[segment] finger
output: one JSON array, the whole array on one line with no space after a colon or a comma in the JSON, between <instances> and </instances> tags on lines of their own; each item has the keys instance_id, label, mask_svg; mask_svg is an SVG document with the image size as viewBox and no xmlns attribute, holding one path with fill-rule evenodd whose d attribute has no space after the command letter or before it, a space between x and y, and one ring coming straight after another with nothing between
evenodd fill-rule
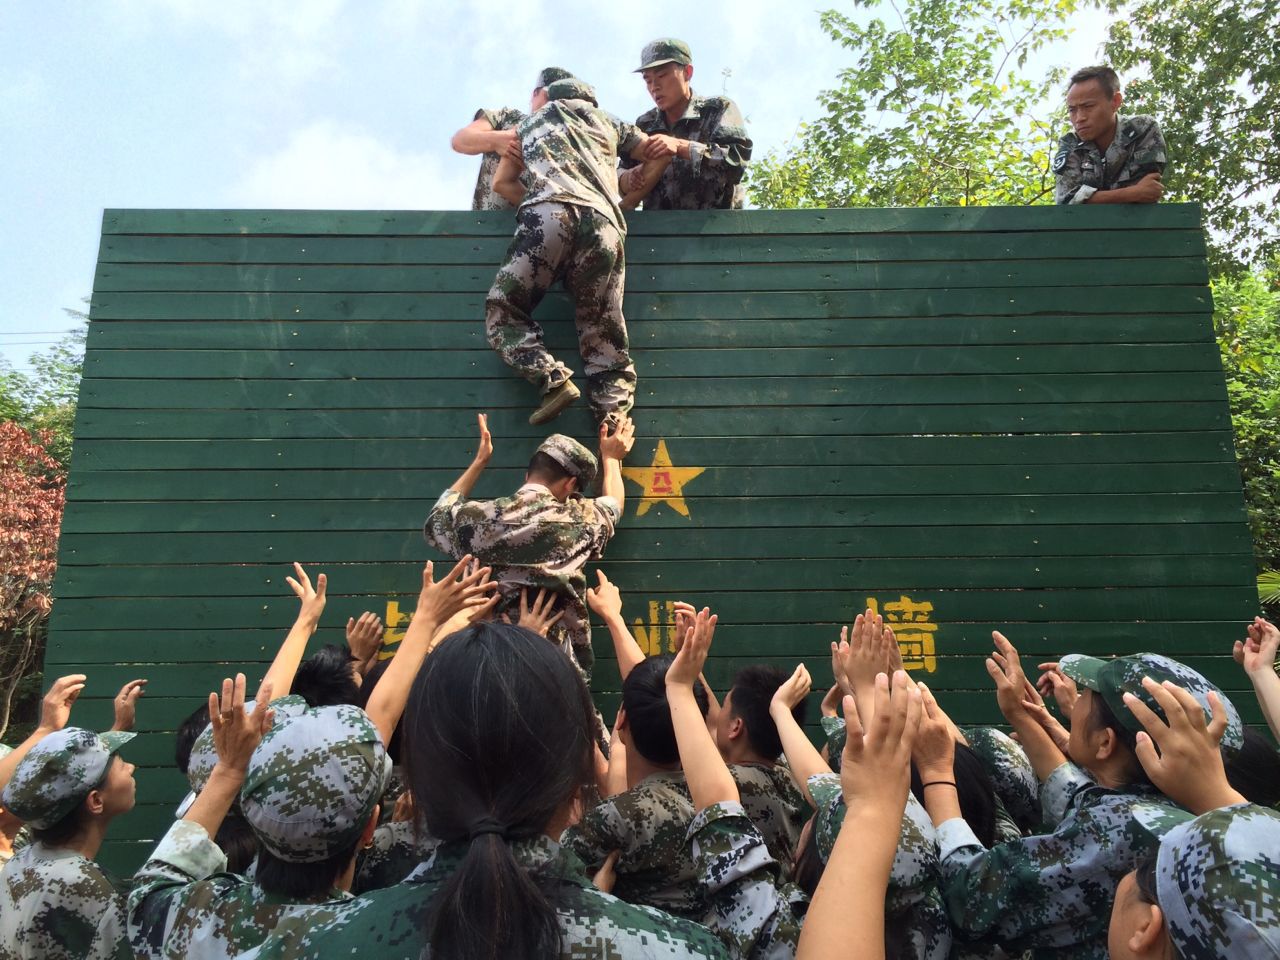
<instances>
[{"instance_id":1,"label":"finger","mask_svg":"<svg viewBox=\"0 0 1280 960\"><path fill-rule=\"evenodd\" d=\"M272 698L273 686L272 681L264 681L260 686L256 695L256 699L259 704L260 708L270 703Z\"/></svg>"},{"instance_id":2,"label":"finger","mask_svg":"<svg viewBox=\"0 0 1280 960\"><path fill-rule=\"evenodd\" d=\"M1157 775L1160 770L1161 764L1159 755L1151 737L1145 732L1136 733L1135 752L1143 769L1147 772L1149 776Z\"/></svg>"},{"instance_id":3,"label":"finger","mask_svg":"<svg viewBox=\"0 0 1280 960\"><path fill-rule=\"evenodd\" d=\"M312 585L309 577L304 570L300 562L295 561L293 565L297 581L308 588Z\"/></svg>"},{"instance_id":4,"label":"finger","mask_svg":"<svg viewBox=\"0 0 1280 960\"><path fill-rule=\"evenodd\" d=\"M520 617L523 619L528 616L529 612L528 597L528 592L527 588L522 588L519 609Z\"/></svg>"},{"instance_id":5,"label":"finger","mask_svg":"<svg viewBox=\"0 0 1280 960\"><path fill-rule=\"evenodd\" d=\"M461 558L443 579L442 582L449 582L456 581L465 576L467 567L471 562L473 558L471 554L467 554Z\"/></svg>"},{"instance_id":6,"label":"finger","mask_svg":"<svg viewBox=\"0 0 1280 960\"><path fill-rule=\"evenodd\" d=\"M315 593L318 598L324 598L327 587L327 575L324 573L319 573L315 585Z\"/></svg>"},{"instance_id":7,"label":"finger","mask_svg":"<svg viewBox=\"0 0 1280 960\"><path fill-rule=\"evenodd\" d=\"M1137 719L1152 740L1159 744L1170 728L1151 708L1132 693L1125 692L1122 698L1126 706Z\"/></svg>"},{"instance_id":8,"label":"finger","mask_svg":"<svg viewBox=\"0 0 1280 960\"><path fill-rule=\"evenodd\" d=\"M598 587L602 588L608 585L609 581L603 570L597 569Z\"/></svg>"},{"instance_id":9,"label":"finger","mask_svg":"<svg viewBox=\"0 0 1280 960\"><path fill-rule=\"evenodd\" d=\"M851 695L845 695L842 699L841 704L846 726L846 741L843 755L846 760L857 762L861 754L866 734L857 712L855 697Z\"/></svg>"},{"instance_id":10,"label":"finger","mask_svg":"<svg viewBox=\"0 0 1280 960\"><path fill-rule=\"evenodd\" d=\"M60 677L56 680L51 687L50 692L57 690L68 688L77 684L82 685L87 681L87 674L72 674Z\"/></svg>"},{"instance_id":11,"label":"finger","mask_svg":"<svg viewBox=\"0 0 1280 960\"><path fill-rule=\"evenodd\" d=\"M984 664L988 673L995 683L998 688L1002 688L1010 684L1002 669L993 658L989 657L985 659Z\"/></svg>"},{"instance_id":12,"label":"finger","mask_svg":"<svg viewBox=\"0 0 1280 960\"><path fill-rule=\"evenodd\" d=\"M349 634L355 629L357 625L357 621L353 618L349 617L346 626L346 630Z\"/></svg>"},{"instance_id":13,"label":"finger","mask_svg":"<svg viewBox=\"0 0 1280 960\"><path fill-rule=\"evenodd\" d=\"M1241 641L1236 641L1233 647L1232 654L1233 658L1238 664L1243 662L1244 656L1244 643Z\"/></svg>"},{"instance_id":14,"label":"finger","mask_svg":"<svg viewBox=\"0 0 1280 960\"><path fill-rule=\"evenodd\" d=\"M1174 698L1181 707L1183 715L1187 722L1198 732L1206 730L1210 721L1202 705L1186 690L1170 681L1166 681L1160 686Z\"/></svg>"},{"instance_id":15,"label":"finger","mask_svg":"<svg viewBox=\"0 0 1280 960\"><path fill-rule=\"evenodd\" d=\"M511 624L511 620L508 614L504 613L500 618L503 623L509 625Z\"/></svg>"},{"instance_id":16,"label":"finger","mask_svg":"<svg viewBox=\"0 0 1280 960\"><path fill-rule=\"evenodd\" d=\"M1186 732L1197 727L1202 731L1205 725L1204 712L1197 702L1188 695L1193 709L1189 711L1184 703L1167 687L1152 680L1148 677L1142 677L1142 686L1153 698L1162 709L1169 727L1182 732Z\"/></svg>"},{"instance_id":17,"label":"finger","mask_svg":"<svg viewBox=\"0 0 1280 960\"><path fill-rule=\"evenodd\" d=\"M1208 725L1207 731L1213 738L1215 742L1220 742L1227 728L1229 719L1226 708L1215 691L1209 691L1207 696L1210 703L1212 714L1212 719Z\"/></svg>"},{"instance_id":18,"label":"finger","mask_svg":"<svg viewBox=\"0 0 1280 960\"><path fill-rule=\"evenodd\" d=\"M427 561L424 566L422 577L422 588L425 590L434 584L433 573L433 561Z\"/></svg>"},{"instance_id":19,"label":"finger","mask_svg":"<svg viewBox=\"0 0 1280 960\"><path fill-rule=\"evenodd\" d=\"M218 694L214 692L210 692L208 699L208 715L210 723L215 725L220 721L219 710L219 701Z\"/></svg>"},{"instance_id":20,"label":"finger","mask_svg":"<svg viewBox=\"0 0 1280 960\"><path fill-rule=\"evenodd\" d=\"M559 622L565 616L565 611L562 610L553 617L546 621L546 625L548 628Z\"/></svg>"},{"instance_id":21,"label":"finger","mask_svg":"<svg viewBox=\"0 0 1280 960\"><path fill-rule=\"evenodd\" d=\"M550 605L546 593L545 588L539 590L534 602L534 612L539 615L543 614Z\"/></svg>"},{"instance_id":22,"label":"finger","mask_svg":"<svg viewBox=\"0 0 1280 960\"><path fill-rule=\"evenodd\" d=\"M222 685L222 692L219 704L219 711L221 715L230 712L234 689L234 681L230 678L224 678Z\"/></svg>"},{"instance_id":23,"label":"finger","mask_svg":"<svg viewBox=\"0 0 1280 960\"><path fill-rule=\"evenodd\" d=\"M243 709L246 697L246 678L244 673L237 673L234 682L233 692L232 709L238 711Z\"/></svg>"}]
</instances>

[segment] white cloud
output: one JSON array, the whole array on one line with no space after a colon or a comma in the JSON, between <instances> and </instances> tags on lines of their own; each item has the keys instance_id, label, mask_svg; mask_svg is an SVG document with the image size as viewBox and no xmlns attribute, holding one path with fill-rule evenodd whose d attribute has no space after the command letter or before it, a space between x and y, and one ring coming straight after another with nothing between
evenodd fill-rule
<instances>
[{"instance_id":1,"label":"white cloud","mask_svg":"<svg viewBox=\"0 0 1280 960\"><path fill-rule=\"evenodd\" d=\"M438 150L405 151L363 130L344 127L325 118L293 131L280 149L257 158L223 200L228 206L255 208L397 209L455 209L468 207L475 180L475 170L449 169Z\"/></svg>"}]
</instances>

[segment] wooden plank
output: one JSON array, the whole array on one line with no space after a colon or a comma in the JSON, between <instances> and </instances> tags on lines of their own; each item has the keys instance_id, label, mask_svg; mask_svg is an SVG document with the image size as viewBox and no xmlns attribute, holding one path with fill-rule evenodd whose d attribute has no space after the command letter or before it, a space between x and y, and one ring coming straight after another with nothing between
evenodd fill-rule
<instances>
[{"instance_id":1,"label":"wooden plank","mask_svg":"<svg viewBox=\"0 0 1280 960\"><path fill-rule=\"evenodd\" d=\"M935 618L945 649L981 653L990 642L991 631L1001 630L1014 638L1021 653L1033 664L1072 652L1108 657L1120 649L1158 650L1174 658L1230 649L1234 641L1243 637L1243 624L1218 621L1100 622L1040 623L953 622ZM62 659L46 659L46 671L51 674L84 670L87 665L123 663L145 664L171 662L180 654L183 662L266 663L274 656L287 631L288 623L273 629L170 629L69 630L59 633L64 643L55 654ZM811 664L817 686L824 682L823 652L831 640L838 638L841 624L833 621L820 623L772 624L726 623L725 631L735 655L743 657L792 655ZM326 609L324 623L307 648L310 653L327 643L344 644L343 622L369 608L386 617L386 602L363 605L351 598L335 597ZM607 630L596 623L592 634L597 661L604 664L614 656ZM646 607L627 598L625 612L632 624L651 630ZM671 633L660 622L660 640L669 647ZM858 601L853 597L845 602L851 619ZM106 688L94 672L93 687L102 693ZM598 679L602 684L611 667L602 665Z\"/></svg>"},{"instance_id":2,"label":"wooden plank","mask_svg":"<svg viewBox=\"0 0 1280 960\"><path fill-rule=\"evenodd\" d=\"M1077 314L1113 314L1120 303L1131 302L1127 286L1080 285L1064 276L1062 287L992 287L955 290L829 291L772 292L755 295L748 292L638 293L627 298L626 310L629 317L654 320L771 319L948 316L1013 316L1062 313L1065 303ZM116 293L103 291L92 295L91 319L162 320L479 320L484 314L484 294L442 293L428 297L407 293L355 293L341 294L256 292ZM1144 286L1142 300L1133 304L1136 313L1209 313L1212 308L1210 293L1204 285ZM536 314L541 321L570 320L573 309L565 293L551 292Z\"/></svg>"},{"instance_id":3,"label":"wooden plank","mask_svg":"<svg viewBox=\"0 0 1280 960\"><path fill-rule=\"evenodd\" d=\"M689 243L684 237L631 235L626 250L628 264L829 262L843 260L974 260L1205 257L1203 233L1197 229L1145 230L1139 245L1122 231L1098 232L1088 244L1066 242L1056 233L1043 231L950 233L745 235L725 236L712 243ZM498 264L509 246L509 234L489 237L415 237L339 236L281 237L246 235L183 236L104 235L99 254L99 263L266 264Z\"/></svg>"},{"instance_id":4,"label":"wooden plank","mask_svg":"<svg viewBox=\"0 0 1280 960\"><path fill-rule=\"evenodd\" d=\"M944 232L961 231L1046 230L1116 231L1200 228L1200 205L1165 203L1159 205L806 209L737 211L733 210L634 212L627 217L630 236L677 235L692 237L747 234ZM510 234L515 220L510 212L435 211L206 210L109 208L103 212L103 234L311 235L322 234L389 236L500 236Z\"/></svg>"},{"instance_id":5,"label":"wooden plank","mask_svg":"<svg viewBox=\"0 0 1280 960\"><path fill-rule=\"evenodd\" d=\"M863 320L853 324L840 319L799 318L786 324L770 320L706 320L696 324L629 319L628 329L633 349L748 348L876 346L954 346L1020 344L1116 344L1195 343L1216 346L1207 314L1114 314L1106 315L1045 315L1010 317L972 317L960 322L950 317L919 317ZM91 353L111 349L355 350L455 350L488 348L480 317L454 321L310 321L302 322L218 320L214 322L99 320L88 328L88 346ZM576 350L576 333L565 323L547 330L547 344L554 350Z\"/></svg>"},{"instance_id":6,"label":"wooden plank","mask_svg":"<svg viewBox=\"0 0 1280 960\"><path fill-rule=\"evenodd\" d=\"M642 377L635 392L638 407L759 407L803 405L872 406L911 404L1064 403L1115 403L1131 401L1222 402L1226 392L1220 372L1186 372L1153 374L1022 374L979 376L920 375L916 376L797 377L777 376L717 380ZM424 408L461 408L471 411L509 407L530 408L538 395L532 386L512 376L500 379L465 379L205 380L195 392L189 379L84 379L81 386L81 402L88 406L144 408L190 406L194 401L204 408L399 408L411 398Z\"/></svg>"},{"instance_id":7,"label":"wooden plank","mask_svg":"<svg viewBox=\"0 0 1280 960\"><path fill-rule=\"evenodd\" d=\"M1237 522L1244 518L1239 492L1198 494L992 495L910 497L888 496L769 497L712 498L698 501L688 518L662 506L631 522L641 528L740 526L747 521L760 527L897 525L1092 524L1126 523L1138 516L1151 523L1202 523ZM204 532L319 530L416 530L434 500L434 495L417 500L386 500L364 503L361 512L334 510L328 501L153 502L82 502L66 513L62 529L66 533L129 532L140 530Z\"/></svg>"},{"instance_id":8,"label":"wooden plank","mask_svg":"<svg viewBox=\"0 0 1280 960\"><path fill-rule=\"evenodd\" d=\"M625 274L628 295L658 291L736 291L895 290L1062 286L1072 270L1089 277L1091 283L1139 288L1163 285L1206 285L1209 278L1204 257L1146 259L1121 257L1072 261L1013 259L997 261L840 261L816 263L674 264L635 264ZM493 285L496 265L482 263L463 265L344 265L204 264L196 268L186 264L99 264L94 279L95 292L270 292L276 296L298 293L484 293Z\"/></svg>"},{"instance_id":9,"label":"wooden plank","mask_svg":"<svg viewBox=\"0 0 1280 960\"><path fill-rule=\"evenodd\" d=\"M629 559L654 560L677 556L717 559L843 559L863 551L868 543L876 544L876 556L904 558L947 557L1060 557L1210 555L1222 554L1249 556L1253 546L1245 528L1237 524L1159 524L973 526L940 527L921 526L834 528L822 526L762 530L748 524L738 528L646 530L634 527L625 520L607 550L607 560ZM365 531L347 534L298 531L288 534L155 532L63 534L60 541L60 565L89 566L133 559L155 564L186 563L267 563L306 557L310 563L421 561L425 556L424 543L399 531Z\"/></svg>"},{"instance_id":10,"label":"wooden plank","mask_svg":"<svg viewBox=\"0 0 1280 960\"><path fill-rule=\"evenodd\" d=\"M857 350L800 347L739 349L733 348L644 350L635 357L637 373L643 378L712 379L773 376L784 372L788 376L976 375L1177 372L1220 372L1221 362L1215 348L1207 344L1150 344L1114 345L1105 350L1088 350L1072 345L971 346L960 352L952 346L870 347ZM144 378L161 375L166 379L411 379L441 372L456 378L490 379L503 376L507 369L494 351L486 350L366 350L362 351L312 350L97 350L85 360L85 376L92 378Z\"/></svg>"},{"instance_id":11,"label":"wooden plank","mask_svg":"<svg viewBox=\"0 0 1280 960\"><path fill-rule=\"evenodd\" d=\"M766 578L769 589L802 591L821 581L827 588L849 590L1037 589L1050 587L1229 586L1247 581L1256 571L1252 556L1194 556L1094 557L1084 564L1077 558L960 558L893 559L876 556L847 558L835 566L828 560L797 559L772 565ZM118 563L112 565L67 567L58 578L57 598L128 597L274 597L285 589L284 578L293 571L286 563L217 565ZM683 591L731 591L761 579L757 560L666 560L611 559L610 569L633 590L654 593L674 584ZM422 563L329 564L325 571L335 589L361 594L376 592L390 583L412 583ZM874 551L877 545L869 538L863 547Z\"/></svg>"},{"instance_id":12,"label":"wooden plank","mask_svg":"<svg viewBox=\"0 0 1280 960\"><path fill-rule=\"evenodd\" d=\"M1240 471L1231 463L1143 464L1033 466L994 473L986 466L921 467L905 472L898 467L876 466L859 467L852 477L847 466L826 465L799 472L792 467L752 466L747 474L739 467L708 467L697 479L696 498L754 496L800 496L901 494L928 495L968 492L988 494L1069 493L1224 492L1240 490ZM252 457L222 461L242 464L239 469L198 471L167 469L80 471L72 487L73 500L108 500L373 499L410 499L432 491L442 491L458 478L461 468L352 470L251 470ZM486 471L483 489L486 494L516 490L524 480L524 466ZM151 457L132 453L130 442L111 444L120 461L141 468ZM358 463L361 440L345 444ZM154 448L166 445L163 441L139 441Z\"/></svg>"},{"instance_id":13,"label":"wooden plank","mask_svg":"<svg viewBox=\"0 0 1280 960\"><path fill-rule=\"evenodd\" d=\"M1142 403L1030 403L963 405L917 404L850 408L792 405L786 409L790 438L758 436L769 428L754 409L713 407L677 410L655 407L638 407L632 414L639 436L698 439L700 462L741 462L742 454L703 454L702 450L740 449L747 444L757 462L777 462L795 443L829 445L833 463L847 462L843 452L866 443L885 447L891 462L899 462L899 448L932 451L933 462L953 462L951 441L997 439L979 434L1013 435L1010 440L1035 438L1047 441L1046 447L1008 448L1016 462L1047 456L1071 458L1073 450L1089 450L1088 443L1073 438L1105 439L1104 433L1162 438L1164 452L1116 454L1122 459L1197 457L1233 461L1229 414L1222 402ZM361 465L415 466L422 463L466 463L474 449L474 411L455 409L196 409L95 408L84 401L77 411L76 435L84 440L78 451L97 439L195 440L274 440L310 464L320 450L290 440L335 440L354 437L393 441L371 445L361 452ZM510 466L525 464L535 445L535 430L527 425L527 407L498 409L486 404L492 431L499 438L498 461ZM555 421L558 431L589 438L595 426L581 405ZM160 469L181 466L186 455L176 447L169 452L176 460L151 463ZM107 454L85 468L99 469L113 458ZM261 453L244 451L259 466L280 466L260 462ZM1191 437L1185 447L1170 438ZM633 454L635 464L650 454ZM1196 438L1213 438L1202 445Z\"/></svg>"}]
</instances>

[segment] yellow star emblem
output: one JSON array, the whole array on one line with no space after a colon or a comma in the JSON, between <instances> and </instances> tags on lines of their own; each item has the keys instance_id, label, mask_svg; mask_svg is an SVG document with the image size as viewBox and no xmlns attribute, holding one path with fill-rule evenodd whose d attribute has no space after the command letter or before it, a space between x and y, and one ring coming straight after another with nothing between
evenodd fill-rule
<instances>
[{"instance_id":1,"label":"yellow star emblem","mask_svg":"<svg viewBox=\"0 0 1280 960\"><path fill-rule=\"evenodd\" d=\"M624 477L643 487L642 499L637 511L637 516L642 516L656 503L665 503L681 515L687 517L691 516L683 495L683 486L706 470L701 467L674 467L664 439L660 439L651 467L622 467Z\"/></svg>"}]
</instances>

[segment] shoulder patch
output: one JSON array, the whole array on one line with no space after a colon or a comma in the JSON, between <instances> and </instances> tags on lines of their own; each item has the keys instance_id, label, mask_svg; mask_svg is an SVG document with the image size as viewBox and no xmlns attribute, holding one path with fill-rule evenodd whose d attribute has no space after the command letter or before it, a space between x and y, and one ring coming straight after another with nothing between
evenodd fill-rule
<instances>
[{"instance_id":1,"label":"shoulder patch","mask_svg":"<svg viewBox=\"0 0 1280 960\"><path fill-rule=\"evenodd\" d=\"M1063 145L1053 159L1051 168L1053 173L1060 173L1065 167L1071 152L1070 146Z\"/></svg>"}]
</instances>

